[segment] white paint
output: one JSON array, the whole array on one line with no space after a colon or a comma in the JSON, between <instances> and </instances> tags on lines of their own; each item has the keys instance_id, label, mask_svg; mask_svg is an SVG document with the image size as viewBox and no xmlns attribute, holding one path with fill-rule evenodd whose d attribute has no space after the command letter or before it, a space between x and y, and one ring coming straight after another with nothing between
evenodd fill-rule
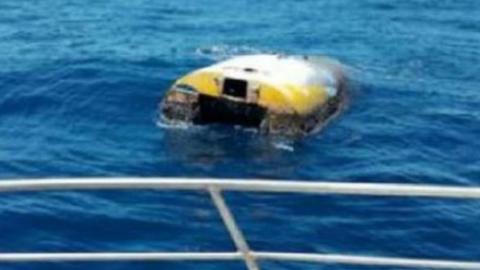
<instances>
[{"instance_id":1,"label":"white paint","mask_svg":"<svg viewBox=\"0 0 480 270\"><path fill-rule=\"evenodd\" d=\"M262 82L273 86L283 91L287 96L289 92L284 86L291 85L299 86L299 90L304 92L308 96L307 87L312 86L321 86L326 89L328 95L333 96L337 95L338 79L335 74L336 71L332 69L331 65L324 64L317 62L306 60L299 56L285 56L266 54L255 55L239 56L199 70L198 72L206 71L210 72L221 73L226 77L245 80ZM253 72L245 71L247 69L256 70Z\"/></svg>"}]
</instances>

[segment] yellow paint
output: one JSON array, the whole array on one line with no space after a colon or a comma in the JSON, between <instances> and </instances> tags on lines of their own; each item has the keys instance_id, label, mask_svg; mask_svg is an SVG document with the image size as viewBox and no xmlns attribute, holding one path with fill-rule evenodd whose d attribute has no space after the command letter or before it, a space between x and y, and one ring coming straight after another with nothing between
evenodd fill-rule
<instances>
[{"instance_id":1,"label":"yellow paint","mask_svg":"<svg viewBox=\"0 0 480 270\"><path fill-rule=\"evenodd\" d=\"M314 111L320 107L325 104L328 98L326 90L322 86L316 85L312 85L301 88L303 87L295 86L290 86L291 91L293 97L291 101L296 110L300 114L306 114L310 113Z\"/></svg>"},{"instance_id":2,"label":"yellow paint","mask_svg":"<svg viewBox=\"0 0 480 270\"><path fill-rule=\"evenodd\" d=\"M215 80L220 75L213 72L194 72L177 80L175 84L185 84L190 86L196 89L199 93L211 96L220 96L221 92Z\"/></svg>"},{"instance_id":3,"label":"yellow paint","mask_svg":"<svg viewBox=\"0 0 480 270\"><path fill-rule=\"evenodd\" d=\"M285 85L280 88L277 86L273 86L266 84L261 84L260 96L258 104L278 111L287 112L294 112L301 115L304 115L312 112L324 105L328 98L325 89L320 86L309 86L305 87L293 85Z\"/></svg>"},{"instance_id":4,"label":"yellow paint","mask_svg":"<svg viewBox=\"0 0 480 270\"><path fill-rule=\"evenodd\" d=\"M262 83L260 86L260 93L258 103L261 106L269 108L277 112L282 112L293 113L294 109L288 98L277 88L268 84Z\"/></svg>"},{"instance_id":5,"label":"yellow paint","mask_svg":"<svg viewBox=\"0 0 480 270\"><path fill-rule=\"evenodd\" d=\"M260 95L258 101L259 105L270 109L277 112L292 113L296 113L300 115L305 115L313 112L317 109L324 105L328 98L327 94L324 88L318 85L308 86L300 86L287 84L278 86L260 82ZM221 78L221 74L213 72L201 71L192 73L179 79L175 84L186 84L196 89L199 93L216 97L221 97L221 90L216 81L216 78Z\"/></svg>"}]
</instances>

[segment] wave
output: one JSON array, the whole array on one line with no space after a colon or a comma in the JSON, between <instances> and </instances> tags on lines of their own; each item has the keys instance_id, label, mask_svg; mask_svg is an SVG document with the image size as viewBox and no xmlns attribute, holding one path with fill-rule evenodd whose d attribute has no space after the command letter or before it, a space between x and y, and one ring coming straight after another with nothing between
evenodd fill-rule
<instances>
[{"instance_id":1,"label":"wave","mask_svg":"<svg viewBox=\"0 0 480 270\"><path fill-rule=\"evenodd\" d=\"M221 45L214 45L206 47L197 48L195 51L195 55L212 60L218 61L226 59L235 56L240 55L253 54L257 54L276 53L271 50L264 49L247 46L236 46L220 44Z\"/></svg>"}]
</instances>

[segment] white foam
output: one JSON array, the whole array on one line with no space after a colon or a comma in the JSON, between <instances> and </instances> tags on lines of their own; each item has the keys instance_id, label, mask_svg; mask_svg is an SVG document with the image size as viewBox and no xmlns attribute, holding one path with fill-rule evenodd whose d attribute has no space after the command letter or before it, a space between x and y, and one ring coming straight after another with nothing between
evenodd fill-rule
<instances>
[{"instance_id":1,"label":"white foam","mask_svg":"<svg viewBox=\"0 0 480 270\"><path fill-rule=\"evenodd\" d=\"M278 142L273 142L273 147L277 149L290 152L294 152L294 146L290 143L283 141L276 141Z\"/></svg>"}]
</instances>

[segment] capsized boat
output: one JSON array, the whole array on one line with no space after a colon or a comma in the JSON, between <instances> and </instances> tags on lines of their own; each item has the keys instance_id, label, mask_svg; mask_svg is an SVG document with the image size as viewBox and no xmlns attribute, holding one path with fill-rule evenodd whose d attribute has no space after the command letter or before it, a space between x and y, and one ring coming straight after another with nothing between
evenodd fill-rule
<instances>
[{"instance_id":1,"label":"capsized boat","mask_svg":"<svg viewBox=\"0 0 480 270\"><path fill-rule=\"evenodd\" d=\"M346 78L341 63L325 57L270 55L247 55L232 58L192 72L178 79L167 92L160 105L160 111L165 121L172 122L190 122L196 124L220 123L245 126L258 128L262 133L292 136L304 135L321 128L324 124L341 110L346 98Z\"/></svg>"}]
</instances>

